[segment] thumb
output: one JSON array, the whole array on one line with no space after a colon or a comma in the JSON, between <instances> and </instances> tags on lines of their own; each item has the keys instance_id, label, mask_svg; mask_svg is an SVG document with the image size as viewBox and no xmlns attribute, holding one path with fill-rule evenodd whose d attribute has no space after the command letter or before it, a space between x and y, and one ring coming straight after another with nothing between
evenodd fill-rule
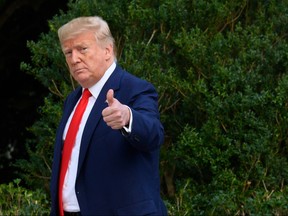
<instances>
[{"instance_id":1,"label":"thumb","mask_svg":"<svg viewBox=\"0 0 288 216\"><path fill-rule=\"evenodd\" d=\"M108 106L111 106L113 102L114 98L114 90L113 89L109 89L106 96L107 100Z\"/></svg>"}]
</instances>

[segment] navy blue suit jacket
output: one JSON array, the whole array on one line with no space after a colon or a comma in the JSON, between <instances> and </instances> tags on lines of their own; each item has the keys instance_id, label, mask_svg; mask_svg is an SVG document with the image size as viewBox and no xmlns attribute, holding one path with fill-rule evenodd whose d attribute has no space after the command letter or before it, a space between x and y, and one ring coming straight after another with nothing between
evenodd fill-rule
<instances>
[{"instance_id":1,"label":"navy blue suit jacket","mask_svg":"<svg viewBox=\"0 0 288 216\"><path fill-rule=\"evenodd\" d=\"M88 118L82 137L78 168L75 189L82 215L167 215L167 210L160 197L159 162L159 151L164 138L164 131L159 119L158 104L158 96L153 86L149 83L130 74L117 65L115 70L105 84L96 101ZM63 116L58 129L56 137L52 170L51 185L51 198L52 202L51 215L57 215L59 211L58 206L58 187L59 171L61 160L61 153L63 145L62 135L67 121L71 113L81 94L81 87L79 87L69 95L65 101L64 106ZM131 108L133 117L132 132L128 135L123 135L120 130L114 130L107 126L102 117L102 110L107 107L106 98L106 94L109 89L113 89L115 98Z\"/></svg>"}]
</instances>

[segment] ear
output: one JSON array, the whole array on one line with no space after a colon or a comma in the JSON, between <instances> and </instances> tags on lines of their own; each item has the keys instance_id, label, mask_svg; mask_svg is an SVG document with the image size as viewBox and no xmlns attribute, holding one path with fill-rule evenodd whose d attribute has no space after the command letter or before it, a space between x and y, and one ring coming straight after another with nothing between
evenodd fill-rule
<instances>
[{"instance_id":1,"label":"ear","mask_svg":"<svg viewBox=\"0 0 288 216\"><path fill-rule=\"evenodd\" d=\"M105 49L106 60L111 59L111 57L115 56L114 55L113 45L112 44L108 44Z\"/></svg>"}]
</instances>

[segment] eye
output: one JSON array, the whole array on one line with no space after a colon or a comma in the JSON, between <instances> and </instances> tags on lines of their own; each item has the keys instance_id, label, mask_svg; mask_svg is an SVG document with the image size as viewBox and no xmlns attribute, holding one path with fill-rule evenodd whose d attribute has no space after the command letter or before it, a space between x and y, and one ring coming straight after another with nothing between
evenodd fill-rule
<instances>
[{"instance_id":1,"label":"eye","mask_svg":"<svg viewBox=\"0 0 288 216\"><path fill-rule=\"evenodd\" d=\"M88 47L81 47L80 50L81 53L85 53L88 49Z\"/></svg>"},{"instance_id":2,"label":"eye","mask_svg":"<svg viewBox=\"0 0 288 216\"><path fill-rule=\"evenodd\" d=\"M70 56L72 52L71 50L66 50L68 51L64 51L64 55L66 56Z\"/></svg>"}]
</instances>

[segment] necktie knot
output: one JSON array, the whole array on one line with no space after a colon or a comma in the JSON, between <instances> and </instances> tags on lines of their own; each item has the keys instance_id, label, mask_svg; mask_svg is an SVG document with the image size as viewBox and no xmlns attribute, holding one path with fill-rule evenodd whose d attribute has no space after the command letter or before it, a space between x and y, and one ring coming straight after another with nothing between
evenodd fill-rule
<instances>
[{"instance_id":1,"label":"necktie knot","mask_svg":"<svg viewBox=\"0 0 288 216\"><path fill-rule=\"evenodd\" d=\"M85 88L82 94L82 97L84 98L88 98L93 95L91 93L89 90L90 89Z\"/></svg>"}]
</instances>

